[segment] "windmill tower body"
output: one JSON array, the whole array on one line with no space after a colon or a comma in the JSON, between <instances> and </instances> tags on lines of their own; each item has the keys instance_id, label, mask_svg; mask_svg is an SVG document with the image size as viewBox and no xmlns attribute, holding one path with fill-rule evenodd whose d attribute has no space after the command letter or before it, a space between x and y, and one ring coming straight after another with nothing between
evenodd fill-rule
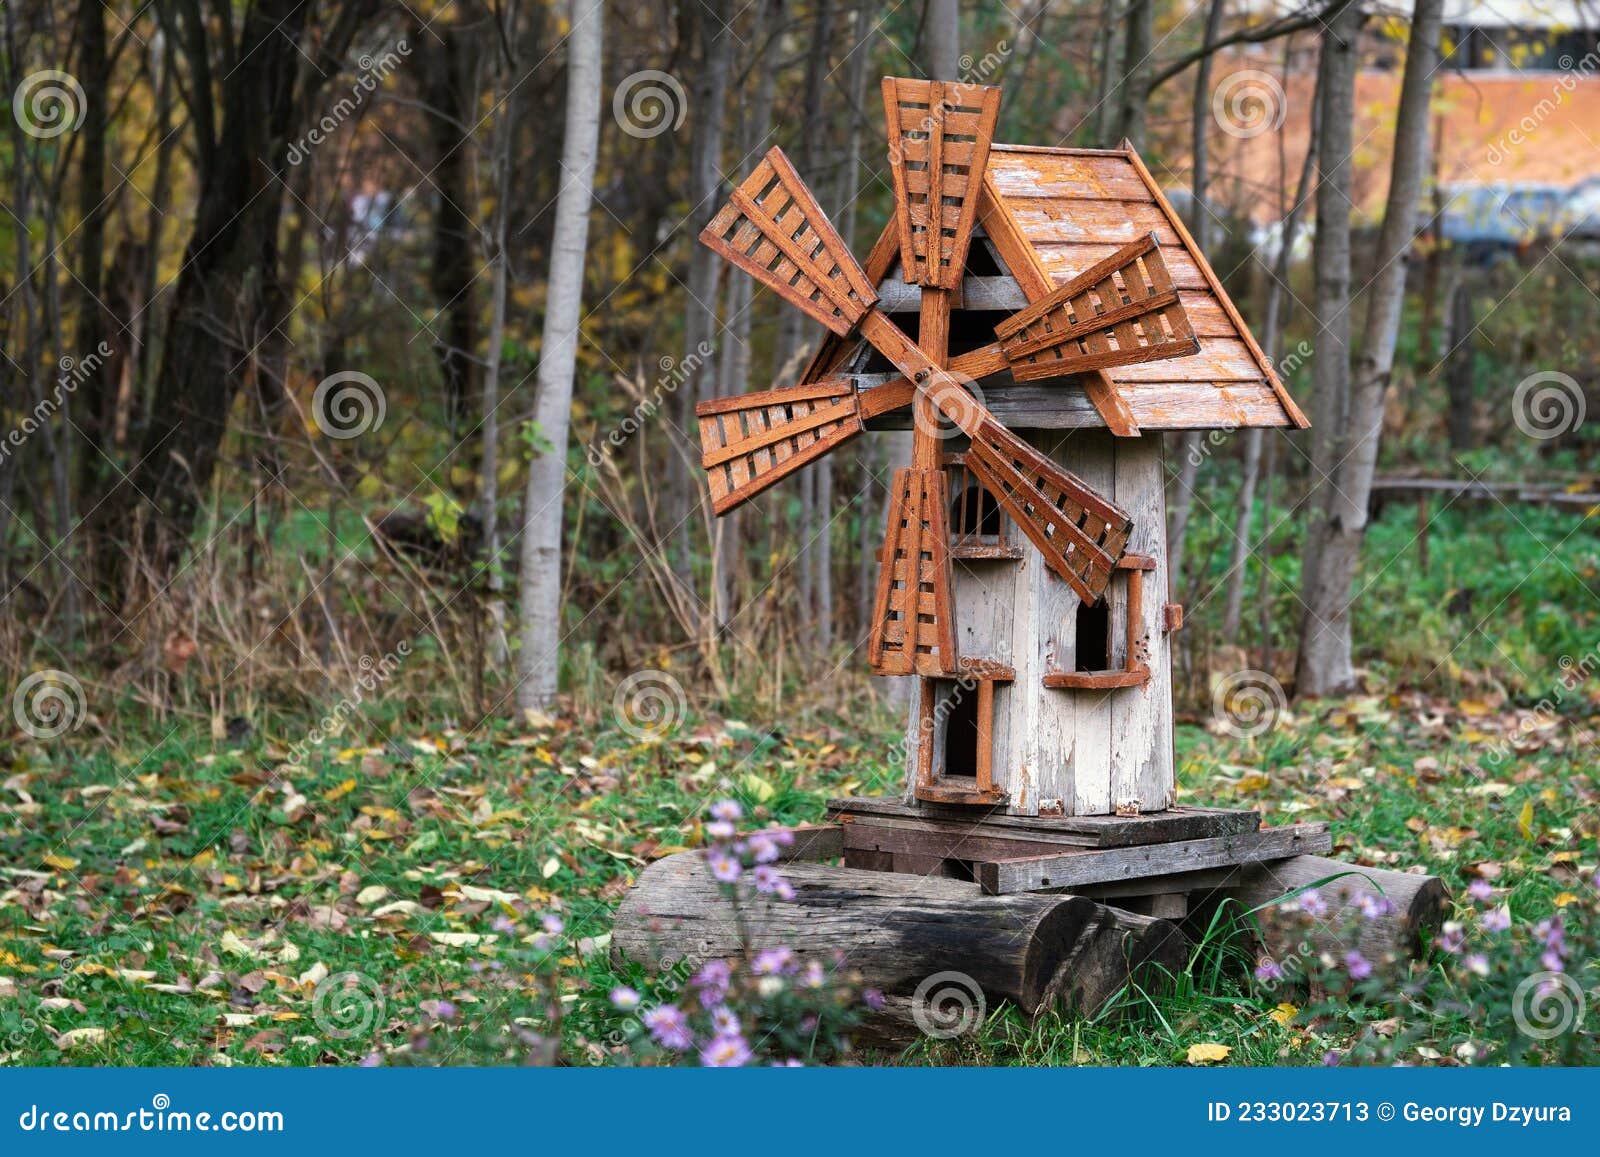
<instances>
[{"instance_id":1,"label":"windmill tower body","mask_svg":"<svg viewBox=\"0 0 1600 1157\"><path fill-rule=\"evenodd\" d=\"M905 735L906 803L936 811L963 806L1019 816L1084 817L1159 813L1176 806L1170 652L1183 615L1168 593L1163 437L1167 432L1307 425L1193 240L1133 150L1039 149L990 143L999 99L995 89L890 79L883 84L898 210L864 263L857 264L780 152L773 150L701 238L829 329L798 385L701 405L698 414L714 506L724 513L846 440L877 428L915 428L913 460L893 475L868 660L876 673L917 679Z\"/></svg>"}]
</instances>

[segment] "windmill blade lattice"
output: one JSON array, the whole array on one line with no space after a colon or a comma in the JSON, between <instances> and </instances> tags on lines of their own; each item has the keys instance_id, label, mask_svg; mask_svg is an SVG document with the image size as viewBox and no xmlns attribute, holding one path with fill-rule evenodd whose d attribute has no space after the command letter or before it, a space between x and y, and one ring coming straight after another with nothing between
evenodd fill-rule
<instances>
[{"instance_id":1,"label":"windmill blade lattice","mask_svg":"<svg viewBox=\"0 0 1600 1157\"><path fill-rule=\"evenodd\" d=\"M1199 345L1152 233L1148 234L1105 258L1037 302L994 328L1015 380L1029 381L1148 361L1187 356L1198 351Z\"/></svg>"},{"instance_id":2,"label":"windmill blade lattice","mask_svg":"<svg viewBox=\"0 0 1600 1157\"><path fill-rule=\"evenodd\" d=\"M699 235L702 242L780 294L833 332L847 335L877 300L876 292L815 199L779 148L774 147Z\"/></svg>"},{"instance_id":3,"label":"windmill blade lattice","mask_svg":"<svg viewBox=\"0 0 1600 1157\"><path fill-rule=\"evenodd\" d=\"M888 77L882 82L904 280L927 287L954 289L960 284L975 221L982 180L998 117L1000 89L960 83Z\"/></svg>"},{"instance_id":4,"label":"windmill blade lattice","mask_svg":"<svg viewBox=\"0 0 1600 1157\"><path fill-rule=\"evenodd\" d=\"M948 480L942 469L923 470L909 467L896 470L891 482L888 530L880 562L868 648L869 665L877 675L948 675L957 671L957 645L951 596L952 584L948 518L949 505Z\"/></svg>"},{"instance_id":5,"label":"windmill blade lattice","mask_svg":"<svg viewBox=\"0 0 1600 1157\"><path fill-rule=\"evenodd\" d=\"M702 466L707 470L713 508L718 516L729 512L805 465L863 432L855 384L849 378L831 378L812 384L768 390L732 398L710 400L696 405L702 448Z\"/></svg>"}]
</instances>

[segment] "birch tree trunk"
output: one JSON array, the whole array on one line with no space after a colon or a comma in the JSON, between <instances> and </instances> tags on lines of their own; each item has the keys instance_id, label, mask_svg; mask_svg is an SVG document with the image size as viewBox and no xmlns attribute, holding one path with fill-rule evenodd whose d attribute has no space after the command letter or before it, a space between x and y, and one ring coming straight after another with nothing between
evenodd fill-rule
<instances>
[{"instance_id":1,"label":"birch tree trunk","mask_svg":"<svg viewBox=\"0 0 1600 1157\"><path fill-rule=\"evenodd\" d=\"M1408 253L1416 231L1417 212L1428 160L1429 109L1438 59L1443 0L1416 0L1398 110L1385 215L1375 255L1376 271L1369 289L1361 356L1356 364L1347 413L1348 445L1338 461L1324 504L1326 517L1313 525L1313 535L1320 539L1317 570L1307 572L1303 596L1307 611L1302 627L1297 687L1300 694L1338 694L1355 688L1350 625L1350 601L1367 520L1367 507L1379 449L1384 403L1392 371L1404 296ZM1348 151L1328 154L1348 163Z\"/></svg>"},{"instance_id":2,"label":"birch tree trunk","mask_svg":"<svg viewBox=\"0 0 1600 1157\"><path fill-rule=\"evenodd\" d=\"M601 113L603 0L573 0L568 49L567 104L548 287L536 383L535 422L549 445L530 462L526 491L520 565L521 650L518 659L517 709L548 709L556 696L559 676L561 545L566 456L587 243Z\"/></svg>"}]
</instances>

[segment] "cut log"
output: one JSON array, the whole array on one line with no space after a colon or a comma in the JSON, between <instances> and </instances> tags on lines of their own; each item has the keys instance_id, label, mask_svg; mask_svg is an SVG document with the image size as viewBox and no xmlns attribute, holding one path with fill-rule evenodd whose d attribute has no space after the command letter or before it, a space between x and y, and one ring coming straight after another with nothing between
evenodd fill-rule
<instances>
[{"instance_id":1,"label":"cut log","mask_svg":"<svg viewBox=\"0 0 1600 1157\"><path fill-rule=\"evenodd\" d=\"M1075 1008L1091 1013L1149 963L1168 962L1181 939L1171 923L1120 912L1080 897L1029 895L983 897L971 882L792 862L781 868L796 892L793 902L758 896L741 906L738 921L698 852L672 855L647 867L616 913L611 950L614 966L632 961L656 971L687 961L692 968L709 959L738 959L744 951L784 945L827 962L840 951L863 985L885 993L886 1004L857 1035L858 1042L878 1046L912 1044L929 1024L944 1025L963 1002L992 1011L1006 1001L1030 1018L1056 996L1065 996Z\"/></svg>"},{"instance_id":2,"label":"cut log","mask_svg":"<svg viewBox=\"0 0 1600 1157\"><path fill-rule=\"evenodd\" d=\"M1188 944L1178 925L1170 920L1137 914L1098 904L1068 960L1060 964L1047 989L1039 1011L1057 1006L1063 1014L1095 1015L1124 990L1136 983L1147 988L1183 971L1187 962Z\"/></svg>"},{"instance_id":3,"label":"cut log","mask_svg":"<svg viewBox=\"0 0 1600 1157\"><path fill-rule=\"evenodd\" d=\"M1369 960L1416 956L1430 940L1442 921L1449 903L1449 892L1439 877L1352 865L1315 855L1303 855L1276 862L1252 865L1241 870L1238 883L1230 885L1226 893L1247 910L1270 904L1287 894L1331 877L1339 877L1316 888L1333 912L1325 919L1311 922L1309 940L1313 951L1342 952L1348 950L1340 936L1354 914L1343 911L1356 903L1360 895L1382 896L1391 902L1394 908L1388 915L1361 921L1357 947ZM1266 953L1279 961L1300 952L1307 930L1303 922L1295 921L1291 929L1284 921L1260 920Z\"/></svg>"}]
</instances>

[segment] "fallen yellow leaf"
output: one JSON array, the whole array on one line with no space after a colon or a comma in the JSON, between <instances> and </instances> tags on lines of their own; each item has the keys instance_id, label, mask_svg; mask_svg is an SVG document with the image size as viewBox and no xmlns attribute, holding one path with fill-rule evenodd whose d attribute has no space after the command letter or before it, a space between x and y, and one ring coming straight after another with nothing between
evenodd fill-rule
<instances>
[{"instance_id":1,"label":"fallen yellow leaf","mask_svg":"<svg viewBox=\"0 0 1600 1157\"><path fill-rule=\"evenodd\" d=\"M1278 1004L1269 1015L1274 1022L1281 1026L1287 1027L1299 1011L1297 1007L1291 1003L1284 1002Z\"/></svg>"},{"instance_id":2,"label":"fallen yellow leaf","mask_svg":"<svg viewBox=\"0 0 1600 1157\"><path fill-rule=\"evenodd\" d=\"M1527 799L1524 803L1517 822L1518 829L1524 839L1533 840L1534 805L1532 799Z\"/></svg>"},{"instance_id":3,"label":"fallen yellow leaf","mask_svg":"<svg viewBox=\"0 0 1600 1157\"><path fill-rule=\"evenodd\" d=\"M45 866L63 871L70 871L78 866L79 861L75 858L54 854L50 854L43 857L42 862Z\"/></svg>"},{"instance_id":4,"label":"fallen yellow leaf","mask_svg":"<svg viewBox=\"0 0 1600 1157\"><path fill-rule=\"evenodd\" d=\"M1204 1064L1220 1062L1226 1059L1231 1053L1231 1047L1215 1043L1208 1042L1189 1046L1186 1060L1190 1064Z\"/></svg>"}]
</instances>

